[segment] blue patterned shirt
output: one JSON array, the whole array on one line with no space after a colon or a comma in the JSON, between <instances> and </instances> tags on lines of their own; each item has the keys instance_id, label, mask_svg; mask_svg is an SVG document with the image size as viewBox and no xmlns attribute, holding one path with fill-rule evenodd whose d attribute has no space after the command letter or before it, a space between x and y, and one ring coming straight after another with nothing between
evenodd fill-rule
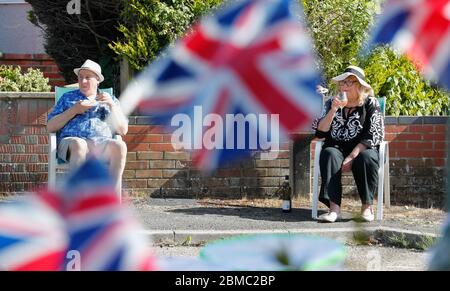
<instances>
[{"instance_id":1,"label":"blue patterned shirt","mask_svg":"<svg viewBox=\"0 0 450 291\"><path fill-rule=\"evenodd\" d=\"M113 137L113 133L109 125L107 124L106 119L110 113L110 107L106 104L100 104L87 110L85 113L77 115L68 122L57 133L57 143L59 143L63 137L78 137L91 140L95 142L99 142ZM66 93L60 98L50 114L48 116L48 120L50 120L57 115L67 110L81 100L88 100L88 98L81 93L80 90L74 90ZM117 106L119 104L118 99L113 96L112 97Z\"/></svg>"}]
</instances>

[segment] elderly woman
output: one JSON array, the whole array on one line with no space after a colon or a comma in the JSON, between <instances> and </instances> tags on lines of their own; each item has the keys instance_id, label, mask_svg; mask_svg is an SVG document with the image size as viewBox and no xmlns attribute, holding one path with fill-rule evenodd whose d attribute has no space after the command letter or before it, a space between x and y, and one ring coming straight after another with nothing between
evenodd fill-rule
<instances>
[{"instance_id":1,"label":"elderly woman","mask_svg":"<svg viewBox=\"0 0 450 291\"><path fill-rule=\"evenodd\" d=\"M319 162L322 180L319 200L330 208L328 212L318 217L321 221L334 222L340 217L340 209L342 194L341 173L352 170L362 203L361 212L362 219L366 221L374 221L374 213L372 207L374 194L377 183L379 162L378 153L379 146L384 136L384 129L383 118L378 101L373 96L373 91L371 87L365 80L365 74L361 68L354 66L348 66L343 73L333 78L333 82L338 84L340 92L345 92L348 100L342 100L337 96L333 97L325 103L323 116L314 122L313 127L316 132L316 137L325 139Z\"/></svg>"}]
</instances>

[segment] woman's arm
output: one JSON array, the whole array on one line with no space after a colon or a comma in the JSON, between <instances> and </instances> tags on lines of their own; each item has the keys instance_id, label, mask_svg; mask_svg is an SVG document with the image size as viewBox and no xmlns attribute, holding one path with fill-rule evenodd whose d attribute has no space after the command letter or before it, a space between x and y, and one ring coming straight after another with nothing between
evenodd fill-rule
<instances>
[{"instance_id":1,"label":"woman's arm","mask_svg":"<svg viewBox=\"0 0 450 291\"><path fill-rule=\"evenodd\" d=\"M344 106L346 105L346 101L340 101L338 97L336 95L332 100L330 109L328 112L320 121L317 128L318 130L323 132L327 132L330 130L333 119L335 114L340 107L340 106Z\"/></svg>"},{"instance_id":2,"label":"woman's arm","mask_svg":"<svg viewBox=\"0 0 450 291\"><path fill-rule=\"evenodd\" d=\"M330 130L332 121L337 110L332 107L328 112L320 121L317 128L318 130L323 132L327 132Z\"/></svg>"},{"instance_id":3,"label":"woman's arm","mask_svg":"<svg viewBox=\"0 0 450 291\"><path fill-rule=\"evenodd\" d=\"M342 172L345 172L350 171L352 166L353 160L362 152L367 149L367 146L361 143L360 142L344 160L341 168Z\"/></svg>"},{"instance_id":4,"label":"woman's arm","mask_svg":"<svg viewBox=\"0 0 450 291\"><path fill-rule=\"evenodd\" d=\"M380 108L377 98L370 97L367 110L367 114L360 142L344 160L342 167L342 172L350 171L352 164L353 160L362 152L368 148L372 148L378 146L384 138L384 119L382 114Z\"/></svg>"}]
</instances>

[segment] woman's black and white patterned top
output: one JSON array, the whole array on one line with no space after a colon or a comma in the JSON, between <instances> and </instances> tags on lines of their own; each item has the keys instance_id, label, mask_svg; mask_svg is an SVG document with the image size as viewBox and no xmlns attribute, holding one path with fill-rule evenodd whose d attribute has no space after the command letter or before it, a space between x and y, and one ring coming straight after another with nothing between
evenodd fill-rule
<instances>
[{"instance_id":1,"label":"woman's black and white patterned top","mask_svg":"<svg viewBox=\"0 0 450 291\"><path fill-rule=\"evenodd\" d=\"M338 109L334 117L329 132L324 132L317 129L320 120L327 114L331 107L331 98L326 102L324 106L321 118L315 120L312 127L316 131L315 135L319 138L325 138L324 148L331 146L340 148L344 153L349 154L359 142L370 148L378 148L384 137L384 118L382 114L378 100L373 97L369 97L362 106L355 107L346 117L345 110Z\"/></svg>"}]
</instances>

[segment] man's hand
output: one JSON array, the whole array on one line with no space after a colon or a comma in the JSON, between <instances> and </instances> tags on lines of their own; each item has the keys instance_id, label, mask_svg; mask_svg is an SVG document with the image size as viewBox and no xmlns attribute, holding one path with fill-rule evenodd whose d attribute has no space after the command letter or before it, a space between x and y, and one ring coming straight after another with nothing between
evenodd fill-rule
<instances>
[{"instance_id":1,"label":"man's hand","mask_svg":"<svg viewBox=\"0 0 450 291\"><path fill-rule=\"evenodd\" d=\"M349 156L347 156L344 160L341 168L342 172L347 172L351 171L352 167L352 165L354 158L353 158Z\"/></svg>"},{"instance_id":2,"label":"man's hand","mask_svg":"<svg viewBox=\"0 0 450 291\"><path fill-rule=\"evenodd\" d=\"M114 107L114 102L111 95L103 92L104 93L99 93L96 98L96 100L102 103L109 105L110 109L113 105Z\"/></svg>"},{"instance_id":3,"label":"man's hand","mask_svg":"<svg viewBox=\"0 0 450 291\"><path fill-rule=\"evenodd\" d=\"M95 106L96 105L92 102L85 102L88 100L80 100L72 107L75 109L73 109L76 114L82 114L84 113L91 108Z\"/></svg>"}]
</instances>

